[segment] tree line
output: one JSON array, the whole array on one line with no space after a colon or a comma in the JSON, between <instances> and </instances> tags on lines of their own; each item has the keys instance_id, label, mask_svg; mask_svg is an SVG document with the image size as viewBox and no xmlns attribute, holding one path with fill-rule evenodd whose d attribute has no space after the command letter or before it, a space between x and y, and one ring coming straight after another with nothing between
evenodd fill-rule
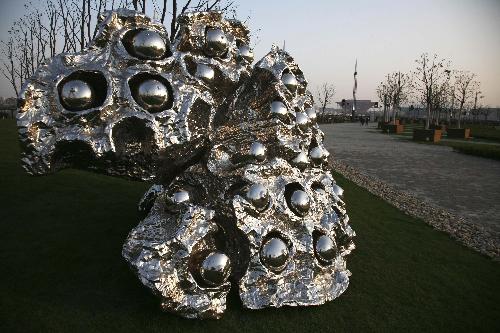
<instances>
[{"instance_id":1,"label":"tree line","mask_svg":"<svg viewBox=\"0 0 500 333\"><path fill-rule=\"evenodd\" d=\"M480 100L484 97L480 89L480 84L476 74L466 70L452 69L450 61L441 58L435 54L422 53L415 61L417 67L407 73L397 72L389 73L377 87L377 95L384 108L383 119L387 122L395 119L398 112L403 104L410 105L410 109L420 106L426 109L426 130L433 124L438 125L443 115L449 124L454 119L460 129L464 112L469 111L475 113L488 112L488 109L483 107Z\"/></svg>"},{"instance_id":2,"label":"tree line","mask_svg":"<svg viewBox=\"0 0 500 333\"><path fill-rule=\"evenodd\" d=\"M9 81L13 91L17 97L22 86L27 79L32 76L38 67L57 54L65 52L77 52L83 50L97 34L96 26L100 16L105 11L120 8L127 8L150 14L153 18L166 26L172 40L180 27L176 17L188 11L211 10L218 10L235 14L235 6L233 1L223 0L187 0L181 1L169 0L47 0L36 4L30 1L24 5L25 13L21 18L15 20L8 32L8 37L1 42L0 65L0 73Z\"/></svg>"}]
</instances>

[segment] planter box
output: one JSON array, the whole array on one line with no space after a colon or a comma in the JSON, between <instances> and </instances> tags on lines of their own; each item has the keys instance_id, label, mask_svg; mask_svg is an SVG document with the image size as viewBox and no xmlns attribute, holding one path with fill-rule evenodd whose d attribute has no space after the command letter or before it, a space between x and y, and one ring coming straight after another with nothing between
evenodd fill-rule
<instances>
[{"instance_id":1,"label":"planter box","mask_svg":"<svg viewBox=\"0 0 500 333\"><path fill-rule=\"evenodd\" d=\"M434 129L441 130L443 133L447 131L445 130L447 130L446 125L430 125L430 129Z\"/></svg>"},{"instance_id":2,"label":"planter box","mask_svg":"<svg viewBox=\"0 0 500 333\"><path fill-rule=\"evenodd\" d=\"M413 134L413 140L418 141L438 142L441 140L442 132L441 130L433 129L425 130L427 129L414 129Z\"/></svg>"},{"instance_id":3,"label":"planter box","mask_svg":"<svg viewBox=\"0 0 500 333\"><path fill-rule=\"evenodd\" d=\"M447 137L450 138L462 139L466 139L470 138L470 132L471 134L470 128L456 129L457 128L454 129L448 128L447 133Z\"/></svg>"},{"instance_id":4,"label":"planter box","mask_svg":"<svg viewBox=\"0 0 500 333\"><path fill-rule=\"evenodd\" d=\"M386 131L389 133L393 133L400 134L404 132L404 126L399 124L393 125L395 124L389 124L387 125L386 126Z\"/></svg>"},{"instance_id":5,"label":"planter box","mask_svg":"<svg viewBox=\"0 0 500 333\"><path fill-rule=\"evenodd\" d=\"M398 128L397 130L396 126L402 126L399 121L400 120L396 120L396 124L395 125L392 121L388 122L379 122L378 127L380 130L381 128L383 132L388 133L402 133L402 132L404 129L404 127L401 127L398 132Z\"/></svg>"}]
</instances>

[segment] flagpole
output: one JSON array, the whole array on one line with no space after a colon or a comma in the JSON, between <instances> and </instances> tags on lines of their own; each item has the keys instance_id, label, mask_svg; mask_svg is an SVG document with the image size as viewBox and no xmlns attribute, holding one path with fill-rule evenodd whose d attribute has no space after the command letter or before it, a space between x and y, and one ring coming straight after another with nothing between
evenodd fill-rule
<instances>
[{"instance_id":1,"label":"flagpole","mask_svg":"<svg viewBox=\"0 0 500 333\"><path fill-rule=\"evenodd\" d=\"M356 101L357 83L357 60L356 58L355 65L354 78L353 97L352 116L352 120L354 120L354 118L356 110Z\"/></svg>"}]
</instances>

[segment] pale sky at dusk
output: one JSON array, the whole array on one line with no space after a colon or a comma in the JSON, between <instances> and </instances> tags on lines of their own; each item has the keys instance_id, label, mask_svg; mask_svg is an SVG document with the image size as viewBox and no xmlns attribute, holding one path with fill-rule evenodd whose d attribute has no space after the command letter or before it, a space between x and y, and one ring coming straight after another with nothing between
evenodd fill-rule
<instances>
[{"instance_id":1,"label":"pale sky at dusk","mask_svg":"<svg viewBox=\"0 0 500 333\"><path fill-rule=\"evenodd\" d=\"M286 48L300 65L308 80L312 93L323 82L332 82L337 90L335 99L352 98L352 92L354 61L358 58L358 99L376 99L375 89L386 73L399 70L408 71L414 68L414 60L423 52L435 53L452 61L452 68L469 70L478 74L484 96L483 104L491 106L500 106L500 0L427 0L413 1L381 0L377 1L361 0L347 1L319 0L301 1L297 0L283 1L258 0L248 1L239 0L237 12L239 19L244 20L250 15L249 25L252 31L258 31L259 40L254 51L257 60L266 54L274 42L281 46L286 40ZM5 39L7 30L14 19L23 13L24 0L0 0L0 39ZM13 96L8 82L0 78L0 96Z\"/></svg>"}]
</instances>

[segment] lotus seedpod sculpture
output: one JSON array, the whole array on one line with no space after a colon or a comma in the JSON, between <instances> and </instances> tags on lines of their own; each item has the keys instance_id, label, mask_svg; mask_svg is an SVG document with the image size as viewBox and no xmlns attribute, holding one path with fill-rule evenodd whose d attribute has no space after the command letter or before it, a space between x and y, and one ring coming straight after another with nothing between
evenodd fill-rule
<instances>
[{"instance_id":1,"label":"lotus seedpod sculpture","mask_svg":"<svg viewBox=\"0 0 500 333\"><path fill-rule=\"evenodd\" d=\"M82 52L59 54L39 68L33 77L26 82L19 97L18 128L22 149L22 165L32 175L46 174L67 167L75 167L127 178L155 181L138 205L144 218L129 234L123 246L123 255L141 282L160 298L163 310L190 318L220 318L226 308L226 297L231 288L237 289L244 307L255 309L270 307L320 305L337 297L348 287L350 273L346 266L346 257L354 248L352 231L342 198L343 191L332 178L322 133L317 124L312 98L302 71L288 53L276 47L252 67L253 57L248 30L240 21L224 19L220 12L192 12L179 17L179 31L171 43L164 27L139 12L121 9L107 12L100 16L95 39Z\"/></svg>"}]
</instances>

